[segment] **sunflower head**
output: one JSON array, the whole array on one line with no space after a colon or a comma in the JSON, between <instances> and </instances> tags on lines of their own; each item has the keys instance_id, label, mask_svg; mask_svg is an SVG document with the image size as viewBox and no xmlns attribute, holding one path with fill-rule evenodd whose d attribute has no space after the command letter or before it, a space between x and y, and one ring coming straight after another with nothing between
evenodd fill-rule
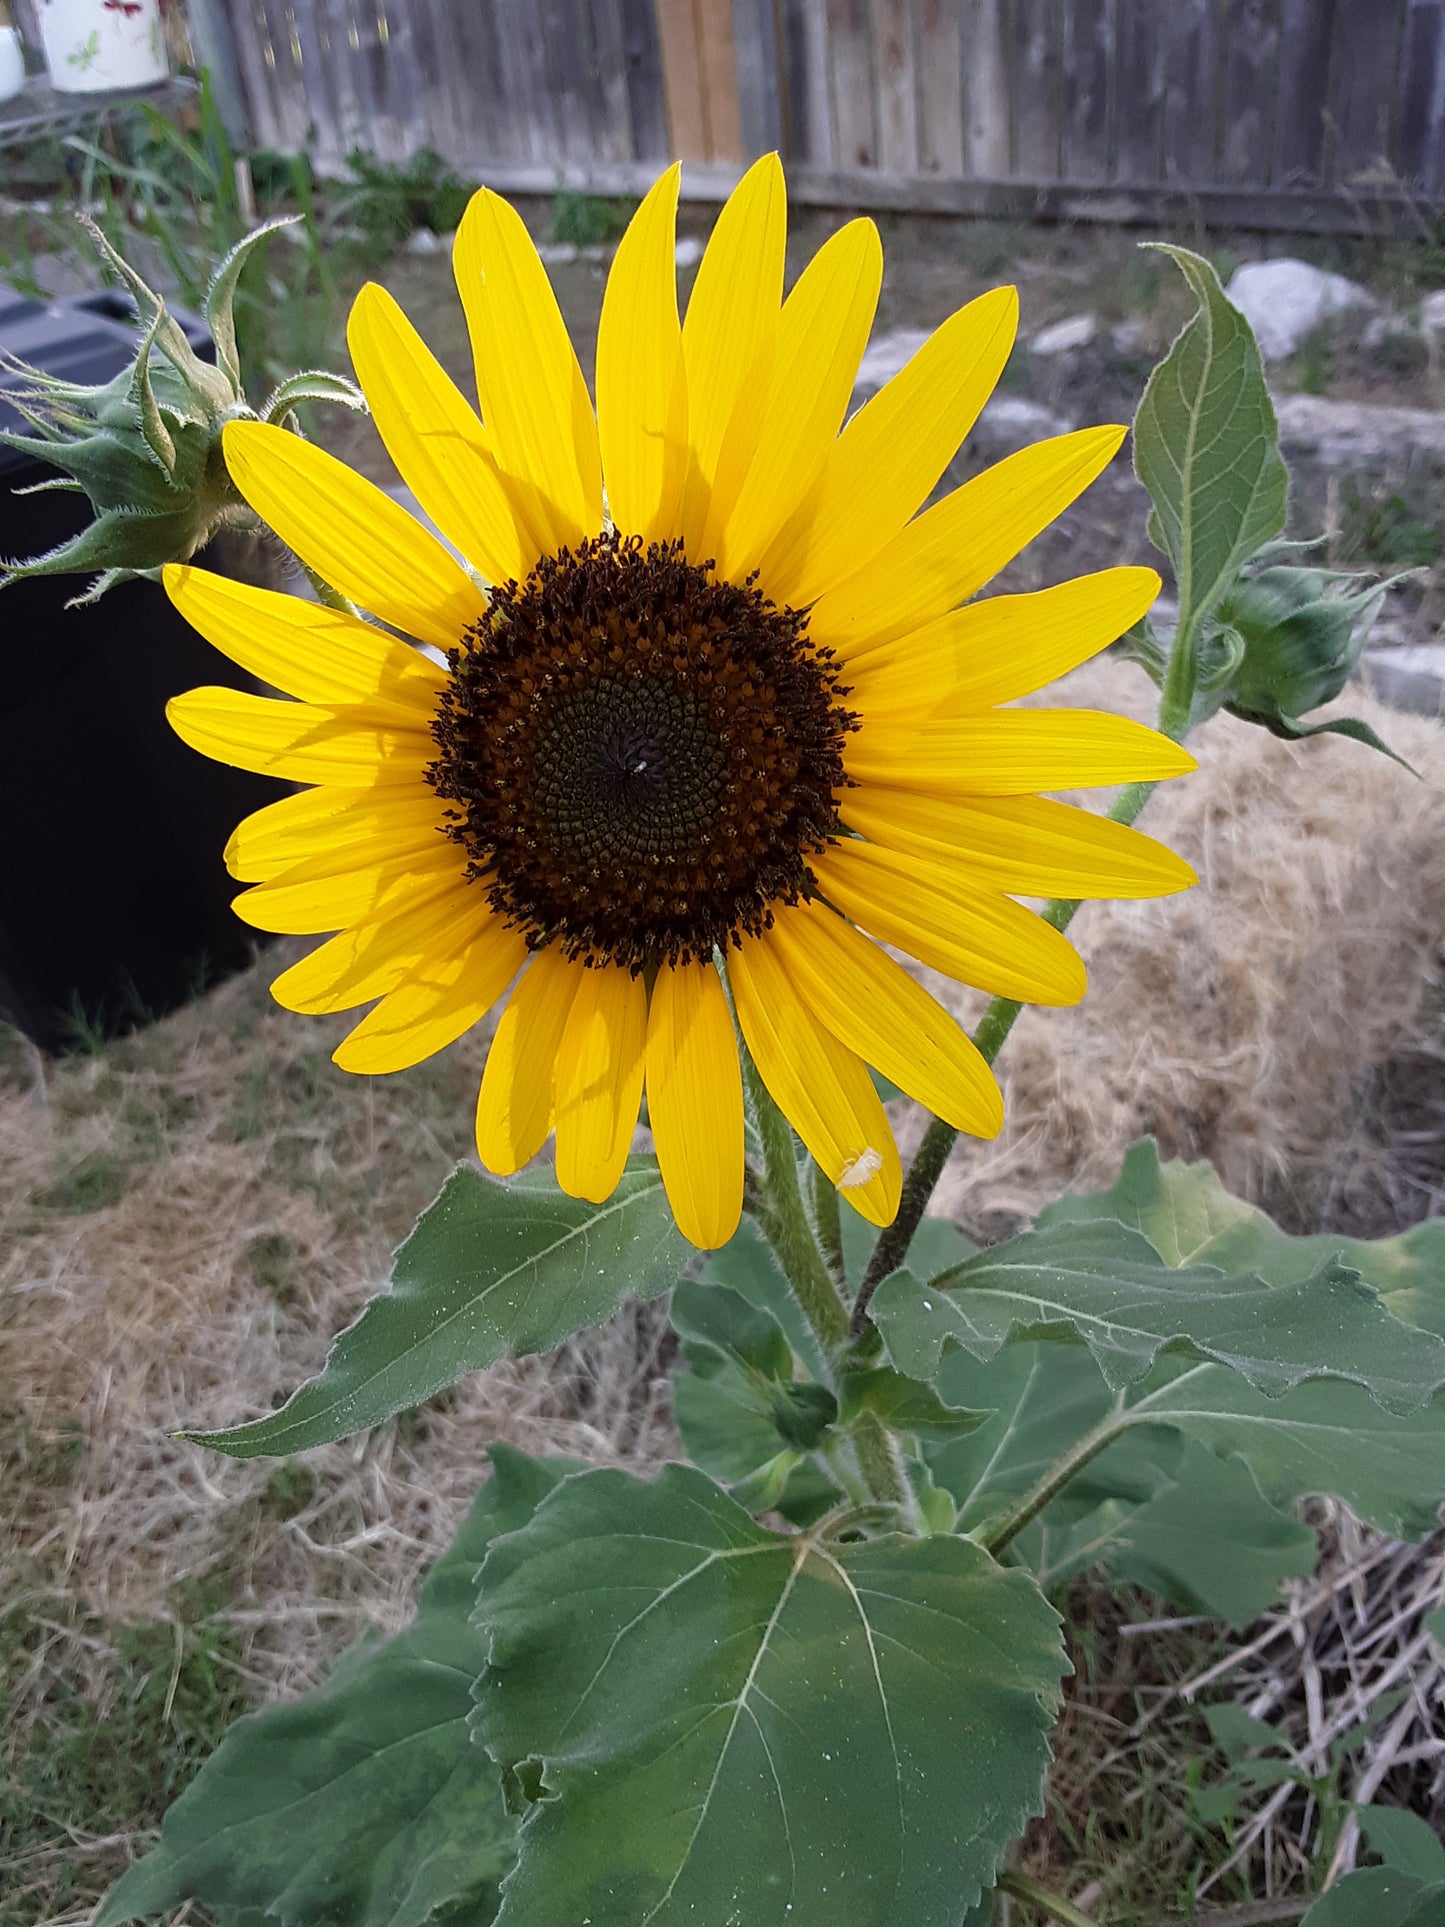
<instances>
[{"instance_id":1,"label":"sunflower head","mask_svg":"<svg viewBox=\"0 0 1445 1927\"><path fill-rule=\"evenodd\" d=\"M622 240L606 286L590 389L532 242L514 210L483 189L459 227L454 264L473 349L476 408L380 287L362 289L347 332L358 376L395 466L449 546L322 450L260 422L232 422L224 446L236 489L339 597L326 608L182 569L166 572L172 599L222 650L294 701L198 690L172 704L174 726L198 749L311 786L243 822L228 849L241 915L268 930L338 933L276 980L277 999L302 1012L371 1007L335 1052L350 1071L400 1069L443 1047L506 999L486 1059L476 1119L479 1156L497 1173L516 1171L554 1134L557 1182L574 1196L605 1200L623 1172L644 1094L660 1168L680 1226L700 1246L723 1243L736 1227L745 1183L741 1051L841 1195L875 1225L897 1212L901 1163L869 1065L960 1129L992 1136L1003 1114L994 1077L957 1023L890 950L999 996L1065 1004L1083 994L1084 968L1070 945L1016 897L1160 894L1193 881L1187 866L1142 836L1037 793L1163 777L1193 766L1178 746L1122 717L1010 705L1104 647L1140 619L1159 587L1152 570L1117 568L1025 596L977 594L1110 461L1124 431L1095 428L1027 449L926 507L1005 364L1018 317L1012 289L981 297L944 322L904 370L844 424L880 287L881 247L871 221L848 222L783 293L786 196L775 156L754 165L721 213L682 317L675 287L676 168L649 193Z\"/></svg>"}]
</instances>

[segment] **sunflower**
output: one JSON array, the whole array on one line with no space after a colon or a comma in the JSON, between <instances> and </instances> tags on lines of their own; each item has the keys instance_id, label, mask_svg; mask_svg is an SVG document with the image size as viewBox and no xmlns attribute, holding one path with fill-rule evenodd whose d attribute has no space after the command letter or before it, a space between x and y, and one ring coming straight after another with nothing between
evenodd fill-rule
<instances>
[{"instance_id":1,"label":"sunflower","mask_svg":"<svg viewBox=\"0 0 1445 1927\"><path fill-rule=\"evenodd\" d=\"M165 572L171 600L225 655L294 701L199 688L169 706L178 734L208 756L307 785L242 821L226 849L241 917L272 933L335 933L273 984L284 1008L314 1014L373 1004L333 1054L349 1072L389 1073L442 1050L509 994L486 1059L475 1128L482 1164L505 1176L529 1162L554 1130L556 1179L570 1195L603 1202L621 1176L643 1099L676 1222L697 1246L721 1245L738 1225L745 1171L739 1031L763 1084L850 1205L877 1226L893 1220L900 1196L900 1158L868 1065L962 1131L992 1137L1003 1121L996 1080L956 1022L883 945L988 993L1055 1006L1081 997L1086 973L1073 948L1015 897L1151 896L1192 883L1189 866L1143 835L1034 792L1177 776L1194 763L1172 740L1112 714L1007 705L1089 658L1139 619L1160 586L1150 569L1117 567L1037 592L971 599L1110 462L1126 430L1095 427L1026 448L922 509L994 387L1015 338L1017 294L1004 288L965 305L843 426L880 288L882 252L874 224L854 219L826 241L783 300L786 201L777 158L752 166L720 214L680 322L674 263L677 167L647 194L618 249L600 313L594 406L545 272L520 217L490 190L475 195L458 232L453 261L474 355L480 418L383 288L364 287L348 320L353 362L390 457L450 549L379 489L295 434L249 421L225 429L225 458L242 496L353 613L177 566Z\"/></svg>"}]
</instances>

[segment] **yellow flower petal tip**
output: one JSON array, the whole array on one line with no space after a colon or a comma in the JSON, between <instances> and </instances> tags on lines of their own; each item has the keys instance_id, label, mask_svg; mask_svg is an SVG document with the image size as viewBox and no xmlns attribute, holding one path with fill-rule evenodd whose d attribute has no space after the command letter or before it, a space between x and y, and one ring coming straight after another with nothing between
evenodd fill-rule
<instances>
[{"instance_id":1,"label":"yellow flower petal tip","mask_svg":"<svg viewBox=\"0 0 1445 1927\"><path fill-rule=\"evenodd\" d=\"M674 261L679 167L664 172L628 227L608 278L596 356L597 413L536 247L510 204L482 188L463 215L453 260L471 340L479 413L379 283L362 286L347 321L350 351L389 455L449 547L336 457L272 425L228 424L224 455L243 497L350 609L249 588L186 566L164 570L166 592L205 636L282 699L217 687L169 703L171 726L200 752L304 786L245 820L225 846L243 917L266 929L336 932L276 978L275 999L296 1012L362 1011L333 1061L366 1076L419 1062L498 1009L476 1107L477 1154L503 1175L530 1162L555 1130L558 1183L600 1204L626 1166L645 1088L658 1164L683 1235L707 1249L738 1226L745 1170L741 1049L849 1206L880 1227L898 1212L902 1164L869 1066L959 1129L992 1138L1004 1122L998 1082L949 1013L891 951L1003 996L1062 1005L1084 994L1085 969L1066 939L1015 898L1162 895L1196 881L1189 864L1140 835L1039 793L1187 774L1196 763L1180 745L1123 718L1009 705L1123 633L1159 593L1154 570L1118 569L1022 597L974 598L1103 469L1126 437L1123 426L1086 429L1022 451L925 508L1004 368L1018 324L1018 291L995 289L953 314L869 403L843 422L878 295L882 249L871 221L840 228L784 295L786 188L778 155L753 162L719 214L681 316Z\"/></svg>"}]
</instances>

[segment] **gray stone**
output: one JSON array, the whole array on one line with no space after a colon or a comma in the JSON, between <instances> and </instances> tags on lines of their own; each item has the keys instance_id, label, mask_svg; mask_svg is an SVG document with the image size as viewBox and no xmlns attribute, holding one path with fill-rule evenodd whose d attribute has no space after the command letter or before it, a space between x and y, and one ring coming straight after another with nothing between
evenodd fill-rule
<instances>
[{"instance_id":1,"label":"gray stone","mask_svg":"<svg viewBox=\"0 0 1445 1927\"><path fill-rule=\"evenodd\" d=\"M1090 344L1097 331L1097 320L1093 314L1079 314L1062 319L1043 328L1033 336L1030 345L1034 355L1045 357L1071 352Z\"/></svg>"},{"instance_id":2,"label":"gray stone","mask_svg":"<svg viewBox=\"0 0 1445 1927\"><path fill-rule=\"evenodd\" d=\"M1428 293L1422 300L1420 310L1420 331L1428 339L1445 339L1445 288Z\"/></svg>"},{"instance_id":3,"label":"gray stone","mask_svg":"<svg viewBox=\"0 0 1445 1927\"><path fill-rule=\"evenodd\" d=\"M696 264L701 258L703 251L703 242L694 236L683 236L677 239L675 247L675 263L678 268L685 268Z\"/></svg>"},{"instance_id":4,"label":"gray stone","mask_svg":"<svg viewBox=\"0 0 1445 1927\"><path fill-rule=\"evenodd\" d=\"M1317 269L1298 259L1285 258L1240 266L1231 278L1225 293L1251 324L1264 357L1274 359L1291 355L1306 337L1330 316L1352 308L1374 307L1374 298L1363 288L1339 274Z\"/></svg>"},{"instance_id":5,"label":"gray stone","mask_svg":"<svg viewBox=\"0 0 1445 1927\"><path fill-rule=\"evenodd\" d=\"M1117 353L1130 354L1147 347L1149 330L1146 321L1141 316L1129 316L1109 329L1110 344Z\"/></svg>"},{"instance_id":6,"label":"gray stone","mask_svg":"<svg viewBox=\"0 0 1445 1927\"><path fill-rule=\"evenodd\" d=\"M877 337L867 348L862 358L855 384L856 391L870 392L880 388L904 366L929 338L928 331L916 329L899 329Z\"/></svg>"},{"instance_id":7,"label":"gray stone","mask_svg":"<svg viewBox=\"0 0 1445 1927\"><path fill-rule=\"evenodd\" d=\"M1287 446L1306 451L1327 464L1366 464L1397 458L1413 451L1445 458L1445 411L1358 403L1296 393L1277 400L1276 408L1282 442Z\"/></svg>"},{"instance_id":8,"label":"gray stone","mask_svg":"<svg viewBox=\"0 0 1445 1927\"><path fill-rule=\"evenodd\" d=\"M423 226L414 230L407 239L405 246L406 252L417 255L429 255L441 252L445 245L441 237L428 227Z\"/></svg>"},{"instance_id":9,"label":"gray stone","mask_svg":"<svg viewBox=\"0 0 1445 1927\"><path fill-rule=\"evenodd\" d=\"M1434 717L1445 716L1445 643L1403 645L1370 649L1361 660L1361 670L1366 684L1374 695L1396 708Z\"/></svg>"}]
</instances>

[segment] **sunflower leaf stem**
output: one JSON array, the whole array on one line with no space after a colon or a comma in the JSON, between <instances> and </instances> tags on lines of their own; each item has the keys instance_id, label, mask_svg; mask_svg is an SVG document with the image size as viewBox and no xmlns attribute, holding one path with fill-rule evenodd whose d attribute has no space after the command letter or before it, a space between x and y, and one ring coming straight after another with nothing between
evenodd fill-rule
<instances>
[{"instance_id":1,"label":"sunflower leaf stem","mask_svg":"<svg viewBox=\"0 0 1445 1927\"><path fill-rule=\"evenodd\" d=\"M875 1499L903 1508L910 1516L913 1510L912 1498L896 1438L874 1413L864 1411L856 1421L851 1432L854 1453L861 1473Z\"/></svg>"},{"instance_id":2,"label":"sunflower leaf stem","mask_svg":"<svg viewBox=\"0 0 1445 1927\"><path fill-rule=\"evenodd\" d=\"M833 1280L841 1293L846 1290L846 1274L842 1238L840 1208L837 1190L815 1160L810 1160L812 1176L813 1208L818 1243Z\"/></svg>"},{"instance_id":3,"label":"sunflower leaf stem","mask_svg":"<svg viewBox=\"0 0 1445 1927\"><path fill-rule=\"evenodd\" d=\"M353 617L359 616L359 612L353 603L332 586L312 567L292 551L293 556L309 581L319 601L326 607Z\"/></svg>"},{"instance_id":4,"label":"sunflower leaf stem","mask_svg":"<svg viewBox=\"0 0 1445 1927\"><path fill-rule=\"evenodd\" d=\"M1108 1414L1075 1442L995 1524L982 1540L986 1550L996 1557L1063 1489L1071 1479L1131 1425L1131 1418L1121 1391Z\"/></svg>"},{"instance_id":5,"label":"sunflower leaf stem","mask_svg":"<svg viewBox=\"0 0 1445 1927\"><path fill-rule=\"evenodd\" d=\"M898 1212L893 1223L881 1232L867 1265L850 1317L849 1334L855 1342L868 1327L868 1304L881 1281L902 1264L959 1133L955 1128L936 1118L929 1125L905 1175ZM996 996L986 1009L972 1038L987 1064L993 1064L1023 1007L1020 1001ZM1127 825L1136 820L1156 785L1152 782L1136 782L1124 787L1107 813L1108 819ZM1055 899L1041 913L1043 921L1063 933L1080 907L1079 900Z\"/></svg>"},{"instance_id":6,"label":"sunflower leaf stem","mask_svg":"<svg viewBox=\"0 0 1445 1927\"><path fill-rule=\"evenodd\" d=\"M1031 1905L1064 1927L1097 1927L1092 1917L1074 1906L1064 1898L1027 1877L1013 1872L1005 1872L998 1877L999 1890Z\"/></svg>"},{"instance_id":7,"label":"sunflower leaf stem","mask_svg":"<svg viewBox=\"0 0 1445 1927\"><path fill-rule=\"evenodd\" d=\"M767 1179L766 1193L757 1219L799 1304L827 1354L832 1355L848 1338L848 1309L823 1256L808 1216L799 1180L796 1150L792 1128L766 1089L747 1049L741 1052L747 1086L763 1148Z\"/></svg>"}]
</instances>

